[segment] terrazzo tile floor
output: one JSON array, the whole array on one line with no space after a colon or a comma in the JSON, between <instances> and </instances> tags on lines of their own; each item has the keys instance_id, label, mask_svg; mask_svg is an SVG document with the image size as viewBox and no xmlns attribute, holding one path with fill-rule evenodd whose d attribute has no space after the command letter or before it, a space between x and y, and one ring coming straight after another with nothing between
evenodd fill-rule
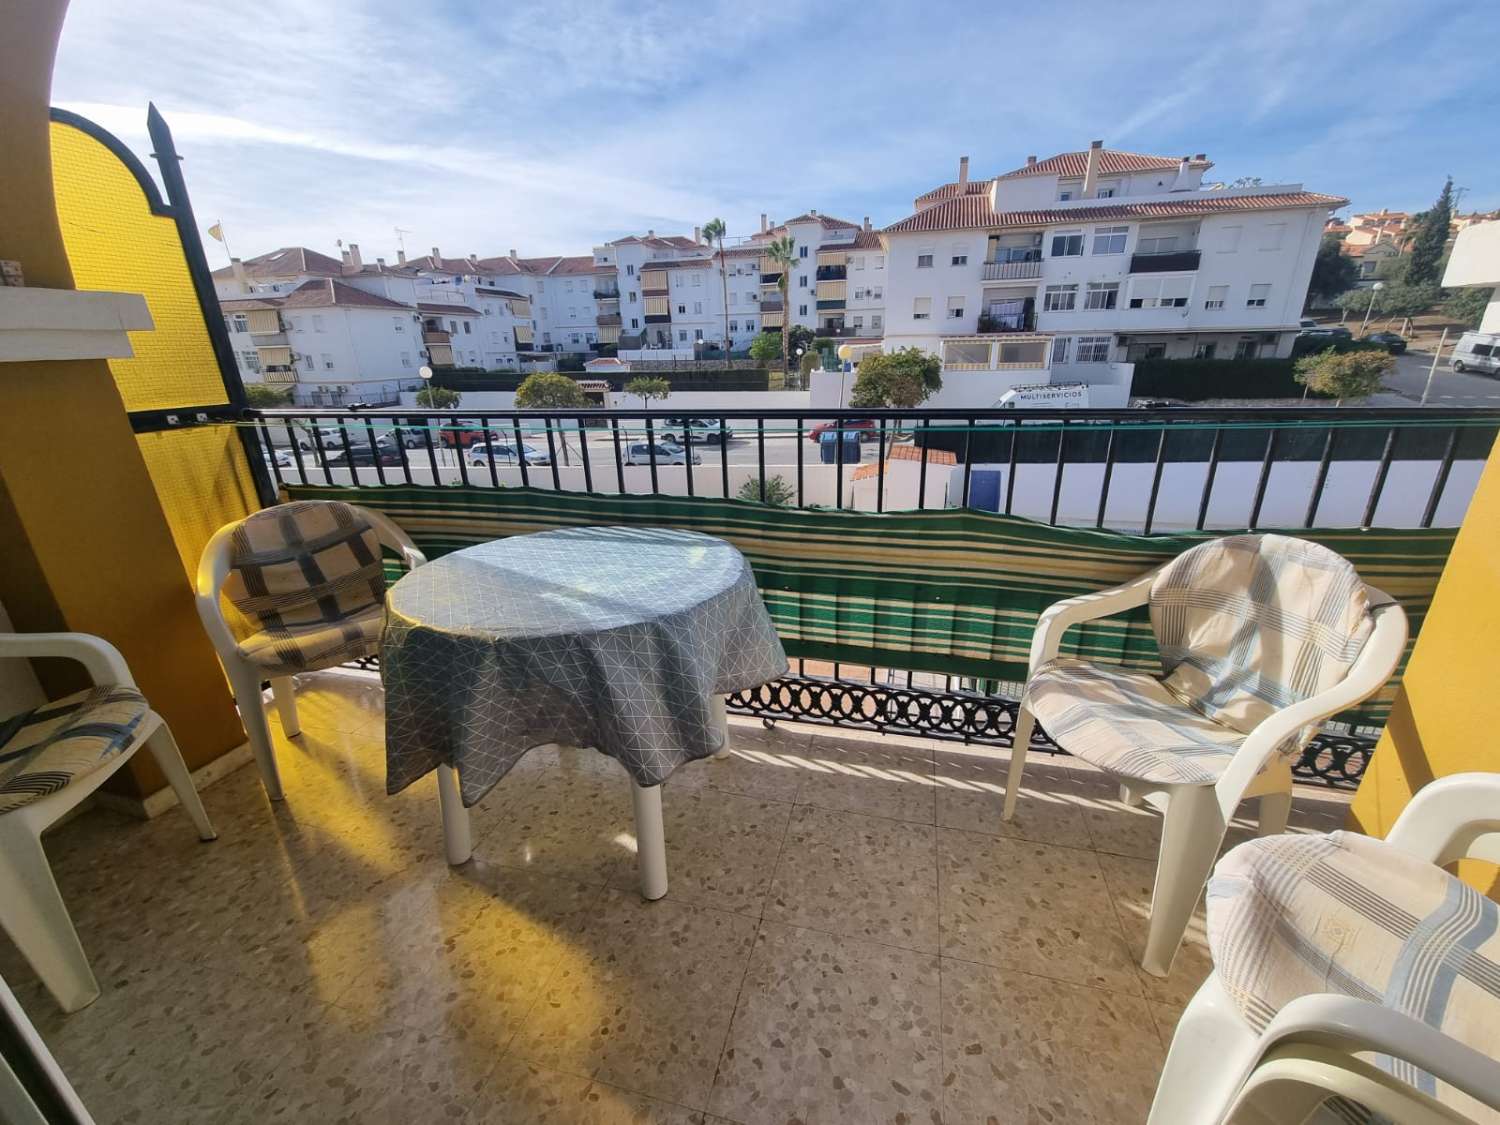
<instances>
[{"instance_id":1,"label":"terrazzo tile floor","mask_svg":"<svg viewBox=\"0 0 1500 1125\"><path fill-rule=\"evenodd\" d=\"M593 751L537 749L474 811L475 859L456 869L444 863L433 778L391 798L384 794L381 694L374 678L340 671L298 678L304 734L277 742L287 800L272 806L247 765L202 792L221 838L201 845L180 809L145 823L97 808L56 829L46 840L57 878L104 991L89 1009L63 1017L3 937L0 967L99 1123L300 1122L725 1125L1143 1122L1176 1017L1209 968L1199 915L1169 980L1150 978L1135 964L1147 916L1159 819L1121 804L1108 779L1066 759L1032 758L1016 820L999 821L1005 754L950 744L733 720L731 758L689 764L668 782L664 799L671 892L652 904L635 893L633 823L625 774ZM1300 791L1293 828L1323 831L1343 822L1344 800L1323 790Z\"/></svg>"}]
</instances>

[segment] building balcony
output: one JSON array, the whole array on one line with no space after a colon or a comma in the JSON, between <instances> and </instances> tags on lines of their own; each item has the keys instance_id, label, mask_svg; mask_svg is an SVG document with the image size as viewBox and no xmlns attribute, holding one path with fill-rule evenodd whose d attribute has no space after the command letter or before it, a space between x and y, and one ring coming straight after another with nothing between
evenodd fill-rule
<instances>
[{"instance_id":1,"label":"building balcony","mask_svg":"<svg viewBox=\"0 0 1500 1125\"><path fill-rule=\"evenodd\" d=\"M646 324L661 324L670 323L671 319L670 314L646 314L643 319Z\"/></svg>"},{"instance_id":2,"label":"building balcony","mask_svg":"<svg viewBox=\"0 0 1500 1125\"><path fill-rule=\"evenodd\" d=\"M982 280L988 281L997 280L1016 280L1040 278L1042 266L1040 259L1030 261L996 261L983 263L982 272Z\"/></svg>"},{"instance_id":3,"label":"building balcony","mask_svg":"<svg viewBox=\"0 0 1500 1125\"><path fill-rule=\"evenodd\" d=\"M286 346L290 343L285 329L267 332L251 332L251 343L257 347Z\"/></svg>"},{"instance_id":4,"label":"building balcony","mask_svg":"<svg viewBox=\"0 0 1500 1125\"><path fill-rule=\"evenodd\" d=\"M821 265L816 268L815 280L819 281L838 280L845 280L847 276L847 265Z\"/></svg>"},{"instance_id":5,"label":"building balcony","mask_svg":"<svg viewBox=\"0 0 1500 1125\"><path fill-rule=\"evenodd\" d=\"M277 367L263 369L262 380L266 385L279 386L296 384L299 380L297 371L295 367Z\"/></svg>"},{"instance_id":6,"label":"building balcony","mask_svg":"<svg viewBox=\"0 0 1500 1125\"><path fill-rule=\"evenodd\" d=\"M1133 274L1143 273L1196 271L1199 267L1200 251L1196 250L1151 253L1136 253L1131 256L1129 272Z\"/></svg>"},{"instance_id":7,"label":"building balcony","mask_svg":"<svg viewBox=\"0 0 1500 1125\"><path fill-rule=\"evenodd\" d=\"M669 288L664 285L658 287L654 286L649 288L642 288L642 297L665 296L669 295Z\"/></svg>"},{"instance_id":8,"label":"building balcony","mask_svg":"<svg viewBox=\"0 0 1500 1125\"><path fill-rule=\"evenodd\" d=\"M423 328L422 333L423 344L434 345L445 345L451 343L451 333L445 329Z\"/></svg>"},{"instance_id":9,"label":"building balcony","mask_svg":"<svg viewBox=\"0 0 1500 1125\"><path fill-rule=\"evenodd\" d=\"M621 317L618 312L610 313L601 312L596 317L596 323L600 326L604 326L608 325L617 326L621 325Z\"/></svg>"},{"instance_id":10,"label":"building balcony","mask_svg":"<svg viewBox=\"0 0 1500 1125\"><path fill-rule=\"evenodd\" d=\"M602 301L609 300L618 301L620 296L619 288L611 287L606 288L596 288L593 293L593 297L597 300Z\"/></svg>"},{"instance_id":11,"label":"building balcony","mask_svg":"<svg viewBox=\"0 0 1500 1125\"><path fill-rule=\"evenodd\" d=\"M781 271L769 273L763 272L760 276L760 281L762 286L777 286L782 275Z\"/></svg>"},{"instance_id":12,"label":"building balcony","mask_svg":"<svg viewBox=\"0 0 1500 1125\"><path fill-rule=\"evenodd\" d=\"M817 311L822 312L833 310L843 310L846 306L846 299L835 299L817 300L816 305Z\"/></svg>"},{"instance_id":13,"label":"building balcony","mask_svg":"<svg viewBox=\"0 0 1500 1125\"><path fill-rule=\"evenodd\" d=\"M980 313L976 329L982 334L1027 333L1035 330L1035 312L998 314Z\"/></svg>"},{"instance_id":14,"label":"building balcony","mask_svg":"<svg viewBox=\"0 0 1500 1125\"><path fill-rule=\"evenodd\" d=\"M784 307L783 303L778 296L775 298L763 298L759 303L759 312L762 314L773 312L781 312Z\"/></svg>"}]
</instances>

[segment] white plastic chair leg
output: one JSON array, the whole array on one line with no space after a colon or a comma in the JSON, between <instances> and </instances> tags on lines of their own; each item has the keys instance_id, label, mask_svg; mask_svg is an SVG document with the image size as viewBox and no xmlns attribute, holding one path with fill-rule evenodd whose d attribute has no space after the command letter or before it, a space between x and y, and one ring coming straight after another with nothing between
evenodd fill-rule
<instances>
[{"instance_id":1,"label":"white plastic chair leg","mask_svg":"<svg viewBox=\"0 0 1500 1125\"><path fill-rule=\"evenodd\" d=\"M1171 791L1164 820L1147 937L1142 966L1147 972L1160 977L1166 977L1218 854L1226 828L1214 788L1207 786L1181 786Z\"/></svg>"},{"instance_id":2,"label":"white plastic chair leg","mask_svg":"<svg viewBox=\"0 0 1500 1125\"><path fill-rule=\"evenodd\" d=\"M1258 821L1257 835L1261 837L1285 833L1292 805L1292 794L1288 792L1266 793L1259 798Z\"/></svg>"},{"instance_id":3,"label":"white plastic chair leg","mask_svg":"<svg viewBox=\"0 0 1500 1125\"><path fill-rule=\"evenodd\" d=\"M281 801L284 795L281 779L265 711L258 673L249 669L231 672L231 683L244 728L261 774L263 786L270 801Z\"/></svg>"},{"instance_id":4,"label":"white plastic chair leg","mask_svg":"<svg viewBox=\"0 0 1500 1125\"><path fill-rule=\"evenodd\" d=\"M1243 1018L1214 975L1210 974L1179 1018L1148 1119L1148 1125L1209 1125L1218 1121L1258 1049L1258 1038Z\"/></svg>"},{"instance_id":5,"label":"white plastic chair leg","mask_svg":"<svg viewBox=\"0 0 1500 1125\"><path fill-rule=\"evenodd\" d=\"M462 801L458 776L453 768L444 764L437 767L437 780L447 862L455 866L463 864L471 858L473 850L470 816Z\"/></svg>"},{"instance_id":6,"label":"white plastic chair leg","mask_svg":"<svg viewBox=\"0 0 1500 1125\"><path fill-rule=\"evenodd\" d=\"M1119 786L1119 802L1128 807L1138 807L1144 804L1144 797L1136 792L1126 783L1122 782Z\"/></svg>"},{"instance_id":7,"label":"white plastic chair leg","mask_svg":"<svg viewBox=\"0 0 1500 1125\"><path fill-rule=\"evenodd\" d=\"M216 839L217 835L208 817L179 748L167 725L163 722L147 741L146 747L152 754L197 830L201 840L208 841Z\"/></svg>"},{"instance_id":8,"label":"white plastic chair leg","mask_svg":"<svg viewBox=\"0 0 1500 1125\"><path fill-rule=\"evenodd\" d=\"M721 748L713 757L717 760L724 760L730 757L729 727L727 712L727 697L721 696L715 696L712 704L714 715L720 731L722 740Z\"/></svg>"},{"instance_id":9,"label":"white plastic chair leg","mask_svg":"<svg viewBox=\"0 0 1500 1125\"><path fill-rule=\"evenodd\" d=\"M32 827L13 815L0 818L0 923L64 1012L73 1012L89 1005L101 993L52 873L38 835Z\"/></svg>"},{"instance_id":10,"label":"white plastic chair leg","mask_svg":"<svg viewBox=\"0 0 1500 1125\"><path fill-rule=\"evenodd\" d=\"M1035 723L1033 715L1024 706L1018 706L1008 769L1002 815L1003 820L1010 821L1014 814L1018 799L1028 750Z\"/></svg>"},{"instance_id":11,"label":"white plastic chair leg","mask_svg":"<svg viewBox=\"0 0 1500 1125\"><path fill-rule=\"evenodd\" d=\"M274 699L284 735L289 738L296 737L301 733L296 704L293 678L289 676L273 678L271 682Z\"/></svg>"},{"instance_id":12,"label":"white plastic chair leg","mask_svg":"<svg viewBox=\"0 0 1500 1125\"><path fill-rule=\"evenodd\" d=\"M636 831L638 868L642 896L648 900L661 899L668 891L667 863L661 797L661 786L644 787L631 781Z\"/></svg>"}]
</instances>

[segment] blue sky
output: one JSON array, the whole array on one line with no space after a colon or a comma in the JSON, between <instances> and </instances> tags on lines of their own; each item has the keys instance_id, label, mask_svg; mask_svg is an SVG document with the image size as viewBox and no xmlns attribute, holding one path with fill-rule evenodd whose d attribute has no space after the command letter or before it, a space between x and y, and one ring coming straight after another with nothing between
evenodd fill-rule
<instances>
[{"instance_id":1,"label":"blue sky","mask_svg":"<svg viewBox=\"0 0 1500 1125\"><path fill-rule=\"evenodd\" d=\"M365 257L394 257L398 225L411 253L585 253L598 241L648 229L678 233L719 214L735 237L751 233L762 210L779 219L810 208L883 226L907 215L913 196L955 176L958 156L968 153L976 178L1102 138L1110 147L1168 155L1207 152L1215 180L1249 175L1347 196L1355 209L1425 209L1451 173L1468 209L1500 207L1500 169L1493 59L1500 3L1478 2L1205 4L1056 2L1043 5L729 2L655 3L562 0L412 4L369 0L271 0L212 6L168 0L72 0L57 65L53 101L88 115L145 154L144 106L154 100L175 130L199 220L222 218L235 253L244 258L287 243L333 251L335 239L358 242Z\"/></svg>"}]
</instances>

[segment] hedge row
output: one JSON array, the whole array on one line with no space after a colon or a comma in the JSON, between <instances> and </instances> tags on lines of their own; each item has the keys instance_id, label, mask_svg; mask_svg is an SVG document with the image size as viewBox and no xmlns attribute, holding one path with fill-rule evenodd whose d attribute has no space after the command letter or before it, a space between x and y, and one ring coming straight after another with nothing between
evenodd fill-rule
<instances>
[{"instance_id":1,"label":"hedge row","mask_svg":"<svg viewBox=\"0 0 1500 1125\"><path fill-rule=\"evenodd\" d=\"M1286 358L1256 359L1158 359L1136 361L1131 394L1137 397L1198 401L1210 399L1295 398L1302 396L1304 389L1294 378L1294 360Z\"/></svg>"}]
</instances>

